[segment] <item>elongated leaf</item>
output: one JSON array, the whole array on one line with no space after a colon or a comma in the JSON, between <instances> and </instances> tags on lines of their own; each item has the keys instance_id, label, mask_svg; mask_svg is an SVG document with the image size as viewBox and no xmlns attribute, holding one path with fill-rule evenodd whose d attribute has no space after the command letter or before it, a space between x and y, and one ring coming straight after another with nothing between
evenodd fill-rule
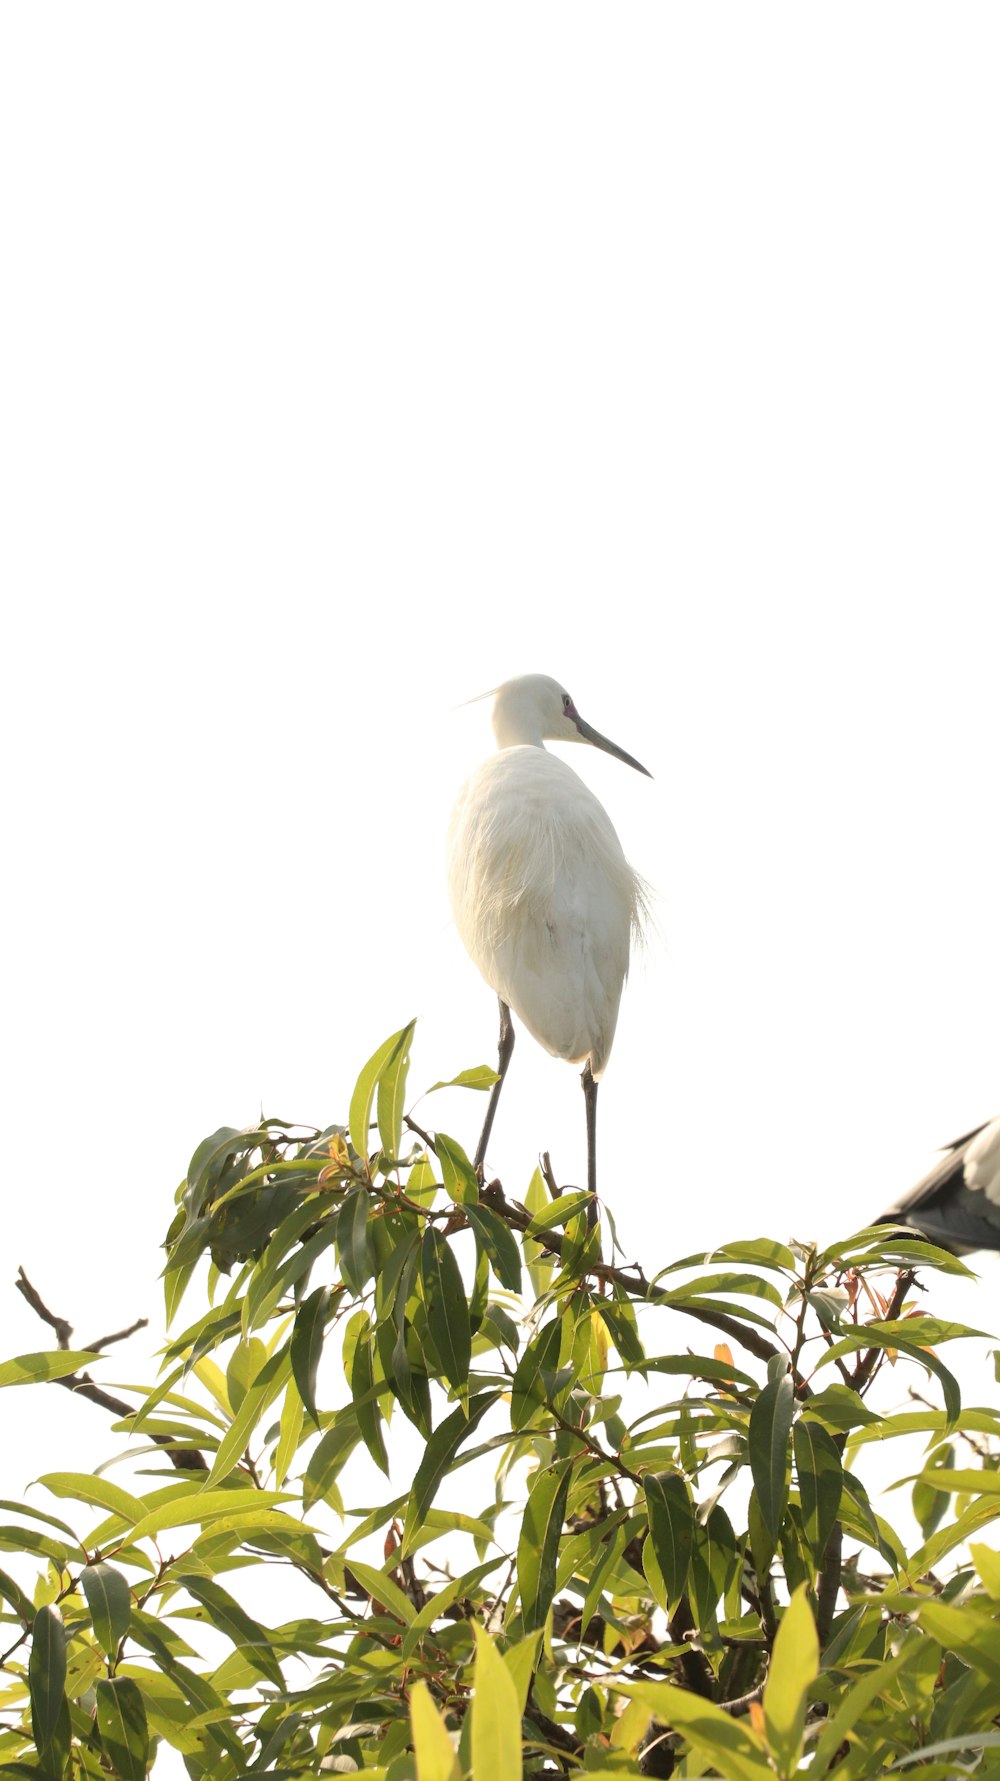
<instances>
[{"instance_id":1,"label":"elongated leaf","mask_svg":"<svg viewBox=\"0 0 1000 1781\"><path fill-rule=\"evenodd\" d=\"M669 1683L648 1682L623 1685L617 1691L648 1708L662 1724L683 1733L698 1750L705 1753L727 1781L774 1781L774 1772L767 1761L763 1745L746 1720L731 1717L709 1700Z\"/></svg>"},{"instance_id":2,"label":"elongated leaf","mask_svg":"<svg viewBox=\"0 0 1000 1781\"><path fill-rule=\"evenodd\" d=\"M358 1298L364 1291L373 1273L373 1256L368 1229L370 1206L368 1191L361 1186L346 1196L337 1217L336 1226L337 1248L343 1279L353 1295Z\"/></svg>"},{"instance_id":3,"label":"elongated leaf","mask_svg":"<svg viewBox=\"0 0 1000 1781\"><path fill-rule=\"evenodd\" d=\"M336 1422L324 1433L309 1459L303 1489L303 1507L307 1513L314 1503L325 1498L350 1454L361 1437L357 1412L351 1406L337 1413Z\"/></svg>"},{"instance_id":4,"label":"elongated leaf","mask_svg":"<svg viewBox=\"0 0 1000 1781\"><path fill-rule=\"evenodd\" d=\"M402 1031L398 1043L379 1077L377 1089L377 1123L384 1156L393 1161L399 1157L401 1145L403 1113L406 1083L410 1060L410 1047L416 1022L412 1021Z\"/></svg>"},{"instance_id":5,"label":"elongated leaf","mask_svg":"<svg viewBox=\"0 0 1000 1781\"><path fill-rule=\"evenodd\" d=\"M117 1677L111 1680L97 1681L96 1688L97 1721L102 1743L116 1773L125 1781L143 1781L149 1758L149 1735L145 1708L140 1688L134 1680L126 1677Z\"/></svg>"},{"instance_id":6,"label":"elongated leaf","mask_svg":"<svg viewBox=\"0 0 1000 1781\"><path fill-rule=\"evenodd\" d=\"M475 1652L471 1742L473 1772L477 1781L522 1781L523 1767L520 1702L514 1681L489 1635L478 1622L474 1622Z\"/></svg>"},{"instance_id":7,"label":"elongated leaf","mask_svg":"<svg viewBox=\"0 0 1000 1781\"><path fill-rule=\"evenodd\" d=\"M426 1682L417 1680L410 1692L410 1724L417 1769L417 1781L462 1781L462 1771L443 1719L433 1701Z\"/></svg>"},{"instance_id":8,"label":"elongated leaf","mask_svg":"<svg viewBox=\"0 0 1000 1781\"><path fill-rule=\"evenodd\" d=\"M35 1607L18 1584L4 1571L0 1568L0 1596L6 1601L26 1626L34 1619Z\"/></svg>"},{"instance_id":9,"label":"elongated leaf","mask_svg":"<svg viewBox=\"0 0 1000 1781\"><path fill-rule=\"evenodd\" d=\"M131 1617L131 1594L128 1582L123 1573L104 1561L84 1568L79 1577L90 1612L95 1635L106 1656L113 1659L122 1640L128 1631Z\"/></svg>"},{"instance_id":10,"label":"elongated leaf","mask_svg":"<svg viewBox=\"0 0 1000 1781\"><path fill-rule=\"evenodd\" d=\"M518 1544L518 1574L524 1632L529 1634L543 1628L555 1592L559 1544L564 1522L571 1477L570 1463L564 1462L544 1469L537 1474L528 1497Z\"/></svg>"},{"instance_id":11,"label":"elongated leaf","mask_svg":"<svg viewBox=\"0 0 1000 1781\"><path fill-rule=\"evenodd\" d=\"M658 1476L648 1473L643 1481L649 1524L649 1534L663 1581L667 1599L661 1606L675 1608L686 1587L694 1535L694 1513L688 1488L683 1478L677 1472Z\"/></svg>"},{"instance_id":12,"label":"elongated leaf","mask_svg":"<svg viewBox=\"0 0 1000 1781\"><path fill-rule=\"evenodd\" d=\"M356 1151L367 1166L369 1159L369 1128L372 1105L378 1081L404 1039L408 1045L414 1022L410 1023L388 1038L372 1055L362 1070L351 1098L349 1114L349 1127L351 1140Z\"/></svg>"},{"instance_id":13,"label":"elongated leaf","mask_svg":"<svg viewBox=\"0 0 1000 1781\"><path fill-rule=\"evenodd\" d=\"M818 1777L823 1775L848 1735L874 1699L885 1690L889 1690L899 1673L917 1654L917 1647L908 1644L898 1656L885 1659L851 1684L821 1729L809 1773Z\"/></svg>"},{"instance_id":14,"label":"elongated leaf","mask_svg":"<svg viewBox=\"0 0 1000 1781\"><path fill-rule=\"evenodd\" d=\"M181 1574L172 1578L206 1609L211 1623L228 1638L252 1666L280 1689L284 1687L284 1678L272 1645L263 1627L247 1613L235 1599L214 1580L194 1574Z\"/></svg>"},{"instance_id":15,"label":"elongated leaf","mask_svg":"<svg viewBox=\"0 0 1000 1781\"><path fill-rule=\"evenodd\" d=\"M921 1603L917 1612L922 1626L947 1650L954 1652L962 1661L989 1677L996 1686L1000 1687L1000 1623L970 1614L953 1605L938 1600Z\"/></svg>"},{"instance_id":16,"label":"elongated leaf","mask_svg":"<svg viewBox=\"0 0 1000 1781\"><path fill-rule=\"evenodd\" d=\"M469 1399L467 1415L464 1407L458 1407L438 1426L427 1443L415 1476L408 1501L402 1546L402 1557L409 1554L421 1530L439 1484L450 1468L462 1444L500 1395L499 1390L486 1390Z\"/></svg>"},{"instance_id":17,"label":"elongated leaf","mask_svg":"<svg viewBox=\"0 0 1000 1781\"><path fill-rule=\"evenodd\" d=\"M357 1580L381 1609L398 1619L405 1627L410 1627L415 1620L416 1611L412 1603L392 1577L385 1572L351 1557L350 1563L351 1569Z\"/></svg>"},{"instance_id":18,"label":"elongated leaf","mask_svg":"<svg viewBox=\"0 0 1000 1781\"><path fill-rule=\"evenodd\" d=\"M719 1601L725 1595L740 1564L740 1557L732 1525L723 1507L716 1503L704 1524L696 1521L690 1567L690 1587L691 1603L696 1622L703 1630L714 1629Z\"/></svg>"},{"instance_id":19,"label":"elongated leaf","mask_svg":"<svg viewBox=\"0 0 1000 1781\"><path fill-rule=\"evenodd\" d=\"M253 1489L218 1489L210 1491L196 1483L188 1487L184 1485L170 1487L170 1494L149 1511L132 1529L132 1539L136 1541L171 1528L187 1525L203 1525L212 1520L231 1520L243 1513L259 1514L275 1505L289 1500L288 1493L276 1491L260 1491ZM114 1531L114 1524L105 1523L91 1535L91 1543L102 1544Z\"/></svg>"},{"instance_id":20,"label":"elongated leaf","mask_svg":"<svg viewBox=\"0 0 1000 1781\"><path fill-rule=\"evenodd\" d=\"M801 1754L809 1690L817 1675L819 1667L819 1643L806 1585L802 1584L794 1592L781 1618L768 1671L763 1697L763 1705L768 1742L781 1774L795 1774Z\"/></svg>"},{"instance_id":21,"label":"elongated leaf","mask_svg":"<svg viewBox=\"0 0 1000 1781\"><path fill-rule=\"evenodd\" d=\"M522 1285L522 1269L518 1246L509 1228L500 1216L485 1206L467 1204L466 1213L470 1224L489 1259L494 1272L501 1285L511 1292L519 1293Z\"/></svg>"},{"instance_id":22,"label":"elongated leaf","mask_svg":"<svg viewBox=\"0 0 1000 1781\"><path fill-rule=\"evenodd\" d=\"M322 1285L309 1295L297 1312L291 1340L290 1352L292 1373L303 1404L314 1422L318 1422L315 1394L318 1367L323 1351L327 1315L331 1300L330 1289Z\"/></svg>"},{"instance_id":23,"label":"elongated leaf","mask_svg":"<svg viewBox=\"0 0 1000 1781\"><path fill-rule=\"evenodd\" d=\"M228 1431L221 1441L206 1483L206 1488L219 1484L237 1465L245 1452L248 1440L264 1411L284 1387L290 1375L291 1367L288 1341L268 1359L253 1381Z\"/></svg>"},{"instance_id":24,"label":"elongated leaf","mask_svg":"<svg viewBox=\"0 0 1000 1781\"><path fill-rule=\"evenodd\" d=\"M511 1389L511 1424L514 1429L523 1428L546 1400L545 1375L554 1373L558 1367L564 1334L563 1318L559 1316L547 1323L529 1343L516 1368Z\"/></svg>"},{"instance_id":25,"label":"elongated leaf","mask_svg":"<svg viewBox=\"0 0 1000 1781\"><path fill-rule=\"evenodd\" d=\"M451 1080L435 1082L425 1093L429 1094L438 1090L453 1087L462 1087L477 1090L491 1090L498 1079L498 1072L489 1066L481 1065L461 1072Z\"/></svg>"},{"instance_id":26,"label":"elongated leaf","mask_svg":"<svg viewBox=\"0 0 1000 1781\"><path fill-rule=\"evenodd\" d=\"M458 1597L470 1594L488 1574L504 1561L498 1556L453 1579L428 1599L410 1623L402 1643L401 1654L404 1659L408 1658L436 1621Z\"/></svg>"},{"instance_id":27,"label":"elongated leaf","mask_svg":"<svg viewBox=\"0 0 1000 1781\"><path fill-rule=\"evenodd\" d=\"M363 1326L357 1340L351 1364L351 1386L352 1398L362 1439L376 1465L388 1476L389 1466L382 1430L382 1421L375 1386L373 1334L368 1316L364 1315Z\"/></svg>"},{"instance_id":28,"label":"elongated leaf","mask_svg":"<svg viewBox=\"0 0 1000 1781\"><path fill-rule=\"evenodd\" d=\"M592 1197L588 1192L572 1191L559 1196L534 1215L524 1234L530 1238L566 1222L590 1206Z\"/></svg>"},{"instance_id":29,"label":"elongated leaf","mask_svg":"<svg viewBox=\"0 0 1000 1781\"><path fill-rule=\"evenodd\" d=\"M812 1419L800 1418L794 1428L793 1448L798 1479L805 1537L815 1563L821 1565L826 1545L838 1515L843 1486L843 1464L836 1443L823 1425Z\"/></svg>"},{"instance_id":30,"label":"elongated leaf","mask_svg":"<svg viewBox=\"0 0 1000 1781\"><path fill-rule=\"evenodd\" d=\"M43 1474L38 1480L54 1495L108 1509L120 1517L125 1526L132 1526L147 1512L147 1505L141 1500L111 1481L96 1475L71 1472Z\"/></svg>"},{"instance_id":31,"label":"elongated leaf","mask_svg":"<svg viewBox=\"0 0 1000 1781\"><path fill-rule=\"evenodd\" d=\"M279 1422L279 1437L274 1449L274 1473L276 1485L280 1488L284 1486L294 1458L302 1441L305 1422L305 1412L300 1395L293 1381L289 1381L286 1387Z\"/></svg>"},{"instance_id":32,"label":"elongated leaf","mask_svg":"<svg viewBox=\"0 0 1000 1781\"><path fill-rule=\"evenodd\" d=\"M91 1351L57 1350L25 1354L0 1363L0 1387L36 1383L65 1377L89 1366L102 1357Z\"/></svg>"},{"instance_id":33,"label":"elongated leaf","mask_svg":"<svg viewBox=\"0 0 1000 1781\"><path fill-rule=\"evenodd\" d=\"M66 1714L65 1688L67 1664L66 1634L61 1617L55 1607L43 1606L34 1617L29 1665L29 1687L33 1736L44 1764L51 1745L62 1741L57 1737Z\"/></svg>"},{"instance_id":34,"label":"elongated leaf","mask_svg":"<svg viewBox=\"0 0 1000 1781\"><path fill-rule=\"evenodd\" d=\"M475 1171L463 1148L449 1137L439 1133L436 1138L436 1153L441 1166L444 1186L455 1203L468 1204L477 1204L479 1199L479 1188Z\"/></svg>"},{"instance_id":35,"label":"elongated leaf","mask_svg":"<svg viewBox=\"0 0 1000 1781\"><path fill-rule=\"evenodd\" d=\"M763 1389L751 1413L748 1444L751 1469L762 1516L769 1534L775 1542L779 1537L788 1491L790 1448L789 1440L794 1404L792 1380L787 1375L770 1381Z\"/></svg>"},{"instance_id":36,"label":"elongated leaf","mask_svg":"<svg viewBox=\"0 0 1000 1781\"><path fill-rule=\"evenodd\" d=\"M905 1334L907 1327L905 1322L880 1327L874 1324L861 1327L858 1331L842 1337L820 1356L816 1368L848 1353L873 1348L898 1351L917 1361L936 1377L941 1385L948 1420L947 1425L948 1432L957 1425L961 1415L961 1395L957 1380L933 1352Z\"/></svg>"},{"instance_id":37,"label":"elongated leaf","mask_svg":"<svg viewBox=\"0 0 1000 1781\"><path fill-rule=\"evenodd\" d=\"M469 1311L460 1270L447 1241L428 1225L424 1233L420 1255L421 1278L430 1334L445 1378L459 1392L467 1386L471 1359L471 1333Z\"/></svg>"}]
</instances>

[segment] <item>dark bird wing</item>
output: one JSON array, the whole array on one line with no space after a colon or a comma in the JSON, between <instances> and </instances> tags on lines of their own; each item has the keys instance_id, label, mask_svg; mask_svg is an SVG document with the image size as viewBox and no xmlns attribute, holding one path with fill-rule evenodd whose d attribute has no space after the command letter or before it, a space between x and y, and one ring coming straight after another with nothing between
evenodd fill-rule
<instances>
[{"instance_id":1,"label":"dark bird wing","mask_svg":"<svg viewBox=\"0 0 1000 1781\"><path fill-rule=\"evenodd\" d=\"M987 1122L952 1142L937 1164L915 1186L881 1214L875 1223L892 1222L908 1225L939 1246L957 1254L988 1249L1000 1249L1000 1118Z\"/></svg>"}]
</instances>

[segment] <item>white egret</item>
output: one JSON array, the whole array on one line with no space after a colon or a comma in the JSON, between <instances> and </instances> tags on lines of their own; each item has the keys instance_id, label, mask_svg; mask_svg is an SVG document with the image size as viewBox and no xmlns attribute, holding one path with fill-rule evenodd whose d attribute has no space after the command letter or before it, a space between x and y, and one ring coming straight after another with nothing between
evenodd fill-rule
<instances>
[{"instance_id":1,"label":"white egret","mask_svg":"<svg viewBox=\"0 0 1000 1781\"><path fill-rule=\"evenodd\" d=\"M452 817L449 841L449 887L455 920L464 945L500 1002L499 1077L492 1091L474 1163L481 1170L514 1039L511 1009L548 1053L583 1066L589 1191L596 1196L596 1087L609 1058L633 936L639 933L645 906L643 883L627 861L609 817L596 796L565 761L545 751L545 740L590 743L649 776L639 762L584 722L567 690L548 676L526 674L496 688L492 719L498 750L473 773L460 793ZM596 1199L588 1210L596 1222Z\"/></svg>"},{"instance_id":2,"label":"white egret","mask_svg":"<svg viewBox=\"0 0 1000 1781\"><path fill-rule=\"evenodd\" d=\"M875 1221L907 1224L935 1243L958 1254L987 1249L1000 1249L1000 1118L996 1118L954 1140L934 1168Z\"/></svg>"}]
</instances>

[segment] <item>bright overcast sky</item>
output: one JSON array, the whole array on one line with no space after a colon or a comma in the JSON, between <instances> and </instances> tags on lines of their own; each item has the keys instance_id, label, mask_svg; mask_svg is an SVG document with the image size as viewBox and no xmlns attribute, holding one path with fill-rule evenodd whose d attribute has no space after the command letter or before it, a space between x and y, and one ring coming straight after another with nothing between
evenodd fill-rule
<instances>
[{"instance_id":1,"label":"bright overcast sky","mask_svg":"<svg viewBox=\"0 0 1000 1781\"><path fill-rule=\"evenodd\" d=\"M158 1249L189 1154L207 1131L266 1113L321 1123L344 1117L356 1072L381 1039L417 1014L413 1090L495 1055L495 1006L451 926L442 863L448 809L462 777L492 745L487 706L461 703L522 670L557 675L590 721L647 764L652 781L591 750L572 753L656 894L657 929L628 986L600 1105L600 1178L627 1252L652 1267L726 1237L846 1234L917 1177L937 1145L998 1111L1000 240L997 229L999 14L994 5L387 4L12 6L0 18L4 669L6 1266L0 1308L4 1355L48 1344L10 1284L18 1262L82 1338L159 1308ZM489 1160L516 1198L546 1146L564 1182L584 1174L583 1105L575 1073L520 1037ZM43 1463L65 1463L66 1395L32 1387L7 1410L8 1494ZM481 1103L470 1095L423 1109L473 1149ZM79 1405L73 1423L102 1456L111 1444L99 1411ZM140 1339L109 1373L149 1377Z\"/></svg>"}]
</instances>

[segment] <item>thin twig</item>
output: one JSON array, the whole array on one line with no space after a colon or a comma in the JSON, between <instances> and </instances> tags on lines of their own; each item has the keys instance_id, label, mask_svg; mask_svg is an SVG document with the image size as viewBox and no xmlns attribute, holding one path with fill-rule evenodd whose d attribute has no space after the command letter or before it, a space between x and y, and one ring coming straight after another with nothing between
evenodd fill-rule
<instances>
[{"instance_id":1,"label":"thin twig","mask_svg":"<svg viewBox=\"0 0 1000 1781\"><path fill-rule=\"evenodd\" d=\"M96 1383L88 1372L77 1372L52 1381L119 1417L132 1418L136 1413L135 1406L109 1393ZM74 1326L48 1309L23 1269L19 1267L16 1287L41 1320L54 1330L59 1348L68 1351ZM208 1471L208 1466L204 1456L197 1448L177 1446L173 1436L150 1432L150 1440L165 1449L174 1468L183 1471ZM88 1345L87 1352L98 1352L101 1346L120 1340L148 1325L148 1319L139 1319L130 1328L102 1338L101 1342Z\"/></svg>"}]
</instances>

